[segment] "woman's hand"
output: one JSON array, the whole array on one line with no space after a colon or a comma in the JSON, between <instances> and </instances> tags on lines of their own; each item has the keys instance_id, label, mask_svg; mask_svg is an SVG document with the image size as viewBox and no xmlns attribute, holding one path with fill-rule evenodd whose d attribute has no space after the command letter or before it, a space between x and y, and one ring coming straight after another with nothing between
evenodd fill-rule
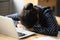
<instances>
[{"instance_id":1,"label":"woman's hand","mask_svg":"<svg viewBox=\"0 0 60 40\"><path fill-rule=\"evenodd\" d=\"M18 24L17 27L23 29L31 31L33 31L33 28L27 28L23 25L22 24Z\"/></svg>"},{"instance_id":2,"label":"woman's hand","mask_svg":"<svg viewBox=\"0 0 60 40\"><path fill-rule=\"evenodd\" d=\"M23 29L31 31L33 31L33 28L27 28L23 25L22 25L20 21L17 21L20 23L16 25L18 26L16 27Z\"/></svg>"},{"instance_id":3,"label":"woman's hand","mask_svg":"<svg viewBox=\"0 0 60 40\"><path fill-rule=\"evenodd\" d=\"M23 29L27 30L27 28L21 24L17 24L17 27Z\"/></svg>"}]
</instances>

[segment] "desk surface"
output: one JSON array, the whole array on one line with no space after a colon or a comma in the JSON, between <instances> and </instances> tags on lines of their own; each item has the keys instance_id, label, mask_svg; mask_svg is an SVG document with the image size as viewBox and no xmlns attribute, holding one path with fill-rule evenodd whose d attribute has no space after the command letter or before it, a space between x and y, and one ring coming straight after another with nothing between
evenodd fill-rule
<instances>
[{"instance_id":1,"label":"desk surface","mask_svg":"<svg viewBox=\"0 0 60 40\"><path fill-rule=\"evenodd\" d=\"M12 38L5 35L0 34L0 40L18 40L16 38Z\"/></svg>"},{"instance_id":2,"label":"desk surface","mask_svg":"<svg viewBox=\"0 0 60 40\"><path fill-rule=\"evenodd\" d=\"M60 27L60 17L56 17L57 22Z\"/></svg>"},{"instance_id":3,"label":"desk surface","mask_svg":"<svg viewBox=\"0 0 60 40\"><path fill-rule=\"evenodd\" d=\"M23 39L21 40L31 40L42 37L47 36L45 35L40 34L36 34L34 35L33 35ZM18 40L18 39L6 36L7 35L0 34L0 40ZM56 39L59 37L52 37Z\"/></svg>"}]
</instances>

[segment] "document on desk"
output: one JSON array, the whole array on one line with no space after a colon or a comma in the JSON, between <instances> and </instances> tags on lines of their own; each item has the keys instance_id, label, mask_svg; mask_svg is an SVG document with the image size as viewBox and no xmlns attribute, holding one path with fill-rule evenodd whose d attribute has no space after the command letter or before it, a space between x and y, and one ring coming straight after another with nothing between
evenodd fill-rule
<instances>
[{"instance_id":1,"label":"document on desk","mask_svg":"<svg viewBox=\"0 0 60 40\"><path fill-rule=\"evenodd\" d=\"M35 40L59 40L52 37L47 36L45 37L36 38Z\"/></svg>"}]
</instances>

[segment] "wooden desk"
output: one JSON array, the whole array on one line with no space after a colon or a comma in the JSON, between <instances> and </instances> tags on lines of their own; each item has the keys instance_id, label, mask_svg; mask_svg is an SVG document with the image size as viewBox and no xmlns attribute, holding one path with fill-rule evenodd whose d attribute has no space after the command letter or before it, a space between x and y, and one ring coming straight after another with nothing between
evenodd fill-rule
<instances>
[{"instance_id":1,"label":"wooden desk","mask_svg":"<svg viewBox=\"0 0 60 40\"><path fill-rule=\"evenodd\" d=\"M56 15L56 19L59 26L60 26L60 17L57 17Z\"/></svg>"},{"instance_id":2,"label":"wooden desk","mask_svg":"<svg viewBox=\"0 0 60 40\"><path fill-rule=\"evenodd\" d=\"M6 36L7 35L0 34L0 40L18 40L18 39Z\"/></svg>"},{"instance_id":3,"label":"wooden desk","mask_svg":"<svg viewBox=\"0 0 60 40\"><path fill-rule=\"evenodd\" d=\"M21 40L34 40L32 39L43 37L47 35L38 34L34 34L36 35L33 35L23 39ZM18 40L18 39L6 36L7 35L0 34L0 40ZM56 37L52 37L56 39L58 38Z\"/></svg>"}]
</instances>

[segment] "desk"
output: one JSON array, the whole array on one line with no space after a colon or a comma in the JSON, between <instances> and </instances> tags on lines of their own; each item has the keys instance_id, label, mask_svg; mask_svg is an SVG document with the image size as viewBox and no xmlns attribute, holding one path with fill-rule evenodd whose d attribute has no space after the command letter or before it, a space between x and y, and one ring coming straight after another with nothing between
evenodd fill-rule
<instances>
[{"instance_id":1,"label":"desk","mask_svg":"<svg viewBox=\"0 0 60 40\"><path fill-rule=\"evenodd\" d=\"M60 26L60 17L57 17L56 15L56 19L59 26Z\"/></svg>"},{"instance_id":2,"label":"desk","mask_svg":"<svg viewBox=\"0 0 60 40\"><path fill-rule=\"evenodd\" d=\"M38 34L34 34L36 35L33 35L23 39L21 40L32 40L36 38L43 37L47 35ZM0 40L18 40L18 39L6 36L7 35L0 34ZM58 38L56 37L52 37L56 39Z\"/></svg>"},{"instance_id":3,"label":"desk","mask_svg":"<svg viewBox=\"0 0 60 40\"><path fill-rule=\"evenodd\" d=\"M5 35L1 34L0 35L0 40L18 40L15 38L9 37Z\"/></svg>"}]
</instances>

